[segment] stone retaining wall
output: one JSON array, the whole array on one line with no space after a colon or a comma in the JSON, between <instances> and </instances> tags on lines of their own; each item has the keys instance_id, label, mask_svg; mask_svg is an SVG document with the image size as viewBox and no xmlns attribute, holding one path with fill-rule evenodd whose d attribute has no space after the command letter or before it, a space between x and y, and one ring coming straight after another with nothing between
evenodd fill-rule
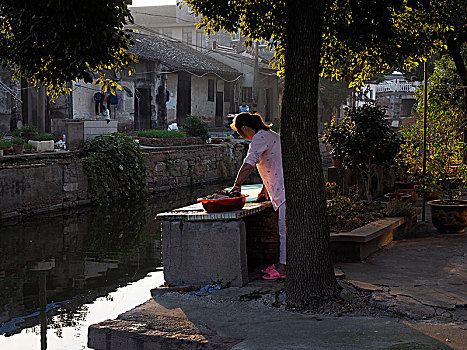
<instances>
[{"instance_id":1,"label":"stone retaining wall","mask_svg":"<svg viewBox=\"0 0 467 350\"><path fill-rule=\"evenodd\" d=\"M152 138L134 137L139 141L141 145L147 146L158 147L176 146L193 145L203 144L205 143L202 138L198 137L178 138Z\"/></svg>"},{"instance_id":2,"label":"stone retaining wall","mask_svg":"<svg viewBox=\"0 0 467 350\"><path fill-rule=\"evenodd\" d=\"M0 158L0 221L17 217L65 208L69 208L90 203L87 178L84 173L81 159L74 152L63 152L63 154L54 153ZM222 145L204 145L161 151L151 151L146 153L148 161L148 188L150 192L160 192L186 186L218 181L235 176L245 154L246 149L244 144L224 144Z\"/></svg>"}]
</instances>

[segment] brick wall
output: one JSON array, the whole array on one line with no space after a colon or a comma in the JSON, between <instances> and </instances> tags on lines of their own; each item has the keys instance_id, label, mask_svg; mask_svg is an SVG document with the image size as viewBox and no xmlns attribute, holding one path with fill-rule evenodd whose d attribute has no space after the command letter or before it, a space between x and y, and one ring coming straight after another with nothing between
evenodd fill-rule
<instances>
[{"instance_id":1,"label":"brick wall","mask_svg":"<svg viewBox=\"0 0 467 350\"><path fill-rule=\"evenodd\" d=\"M249 272L256 270L263 269L271 264L276 263L279 259L280 240L278 230L278 214L271 206L263 211L244 218L246 229L247 253L247 262Z\"/></svg>"}]
</instances>

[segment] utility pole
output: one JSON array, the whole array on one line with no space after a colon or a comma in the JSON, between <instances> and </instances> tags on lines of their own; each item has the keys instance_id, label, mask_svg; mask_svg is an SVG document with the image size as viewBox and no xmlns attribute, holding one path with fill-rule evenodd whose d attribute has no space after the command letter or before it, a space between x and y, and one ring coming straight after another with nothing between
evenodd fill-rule
<instances>
[{"instance_id":1,"label":"utility pole","mask_svg":"<svg viewBox=\"0 0 467 350\"><path fill-rule=\"evenodd\" d=\"M426 156L427 142L426 138L427 130L427 64L425 59L424 64L424 97L423 126L423 162L422 169L423 179L425 179L426 171L426 162L427 154ZM422 221L426 221L426 212L425 214L426 208L426 194L423 190L424 197L423 195L422 216Z\"/></svg>"},{"instance_id":2,"label":"utility pole","mask_svg":"<svg viewBox=\"0 0 467 350\"><path fill-rule=\"evenodd\" d=\"M259 57L258 41L255 41L255 55L254 60L255 58L254 65L254 72L253 93L253 112L255 113L257 112L257 108L259 93L259 76L258 55Z\"/></svg>"}]
</instances>

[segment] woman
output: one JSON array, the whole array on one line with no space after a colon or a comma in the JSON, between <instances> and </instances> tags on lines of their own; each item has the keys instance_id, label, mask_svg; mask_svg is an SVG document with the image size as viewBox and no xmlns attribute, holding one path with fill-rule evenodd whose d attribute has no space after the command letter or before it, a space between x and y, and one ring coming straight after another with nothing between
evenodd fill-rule
<instances>
[{"instance_id":1,"label":"woman","mask_svg":"<svg viewBox=\"0 0 467 350\"><path fill-rule=\"evenodd\" d=\"M278 213L279 221L278 221L280 240L280 257L279 262L261 271L264 273L263 279L274 279L286 277L286 238L285 215L286 206L285 203L285 193L283 175L280 136L271 130L270 126L266 125L259 114L241 113L234 118L231 128L237 132L242 137L251 141L247 155L239 171L233 187L231 191L240 191L243 183L251 173L256 165L263 181L263 187L258 197L265 196L270 198L274 208Z\"/></svg>"}]
</instances>

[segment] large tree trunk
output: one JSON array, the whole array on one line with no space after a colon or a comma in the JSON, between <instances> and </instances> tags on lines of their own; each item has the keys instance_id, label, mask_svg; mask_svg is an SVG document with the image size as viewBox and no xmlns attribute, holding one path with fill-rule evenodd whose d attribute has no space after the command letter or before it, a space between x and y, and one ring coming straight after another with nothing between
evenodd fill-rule
<instances>
[{"instance_id":1,"label":"large tree trunk","mask_svg":"<svg viewBox=\"0 0 467 350\"><path fill-rule=\"evenodd\" d=\"M287 230L287 279L286 286L288 307L301 308L335 294L339 289L330 258L329 243L329 229L327 220L324 179L319 149L317 119L318 109L318 90L321 38L324 8L327 2L316 0L309 1L289 0L287 4L287 49L285 57L285 80L281 121L281 134L283 161L287 206L286 214Z\"/></svg>"}]
</instances>

